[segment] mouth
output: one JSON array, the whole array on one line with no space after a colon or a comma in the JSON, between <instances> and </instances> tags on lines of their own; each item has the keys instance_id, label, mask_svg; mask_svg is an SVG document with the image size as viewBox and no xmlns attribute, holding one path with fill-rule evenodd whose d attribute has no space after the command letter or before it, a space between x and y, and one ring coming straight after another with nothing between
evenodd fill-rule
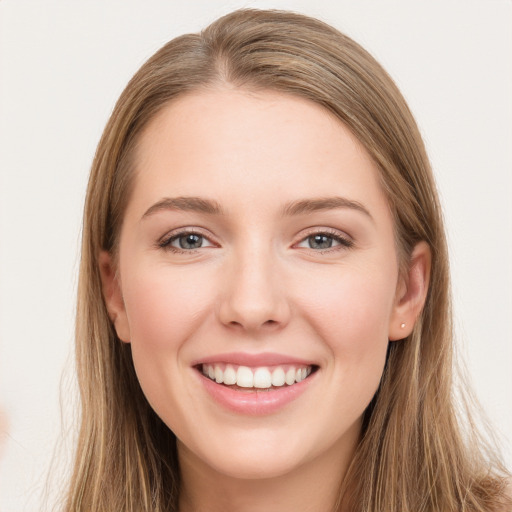
<instances>
[{"instance_id":1,"label":"mouth","mask_svg":"<svg viewBox=\"0 0 512 512\"><path fill-rule=\"evenodd\" d=\"M313 383L318 380L320 366L310 361L283 354L265 352L257 354L233 352L208 357L202 360L196 360L192 365L206 395L224 410L240 415L264 416L270 414L276 414L283 410L288 410L296 402L308 407L316 398L315 390L322 389Z\"/></svg>"},{"instance_id":2,"label":"mouth","mask_svg":"<svg viewBox=\"0 0 512 512\"><path fill-rule=\"evenodd\" d=\"M316 365L290 364L285 365L252 367L227 363L203 363L196 366L197 370L210 380L218 384L240 392L258 392L275 390L292 387L305 380L319 368Z\"/></svg>"}]
</instances>

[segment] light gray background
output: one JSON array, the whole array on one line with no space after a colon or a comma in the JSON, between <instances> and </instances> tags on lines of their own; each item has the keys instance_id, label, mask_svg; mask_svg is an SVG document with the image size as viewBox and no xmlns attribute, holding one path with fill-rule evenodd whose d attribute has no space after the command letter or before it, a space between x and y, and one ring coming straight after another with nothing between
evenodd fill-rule
<instances>
[{"instance_id":1,"label":"light gray background","mask_svg":"<svg viewBox=\"0 0 512 512\"><path fill-rule=\"evenodd\" d=\"M0 407L7 414L9 429L0 462L0 512L41 511L45 478L56 442L66 438L55 456L61 472L70 456L72 436L68 436L74 398L72 358L73 316L81 212L87 175L97 141L117 97L133 73L160 46L176 35L200 29L218 16L238 7L287 8L322 18L349 34L374 54L397 81L419 122L434 167L444 205L451 251L457 335L479 398L502 439L507 464L512 468L512 270L512 2L508 0L378 0L172 1L46 1L0 0ZM62 474L53 468L48 501L62 482ZM59 386L64 407L64 428L61 423Z\"/></svg>"}]
</instances>

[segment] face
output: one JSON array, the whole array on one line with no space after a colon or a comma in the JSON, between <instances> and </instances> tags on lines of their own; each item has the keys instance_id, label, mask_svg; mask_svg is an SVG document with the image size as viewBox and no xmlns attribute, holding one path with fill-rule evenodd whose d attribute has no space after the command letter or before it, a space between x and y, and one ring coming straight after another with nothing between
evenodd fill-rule
<instances>
[{"instance_id":1,"label":"face","mask_svg":"<svg viewBox=\"0 0 512 512\"><path fill-rule=\"evenodd\" d=\"M107 254L103 255L105 292L108 307L120 339L131 344L135 367L142 389L155 411L177 436L180 458L192 457L201 464L226 475L260 478L283 475L328 454L348 458L358 440L362 414L376 391L383 369L389 340L399 338L398 330L405 317L405 293L399 278L392 217L372 160L344 125L319 106L301 98L275 93L256 93L230 89L188 94L169 105L153 119L142 135L136 156L135 182L122 225L116 277Z\"/></svg>"}]
</instances>

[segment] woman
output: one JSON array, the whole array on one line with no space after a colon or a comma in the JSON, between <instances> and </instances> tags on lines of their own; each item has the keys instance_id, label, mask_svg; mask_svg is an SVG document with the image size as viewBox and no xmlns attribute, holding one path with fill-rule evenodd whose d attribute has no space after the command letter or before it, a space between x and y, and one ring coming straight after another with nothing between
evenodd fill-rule
<instances>
[{"instance_id":1,"label":"woman","mask_svg":"<svg viewBox=\"0 0 512 512\"><path fill-rule=\"evenodd\" d=\"M82 423L67 510L189 511L193 510L482 511L511 509L505 494L505 470L483 453L476 432L463 433L452 397L452 343L447 253L439 203L421 137L404 100L387 74L361 47L324 23L292 13L242 10L219 19L200 34L177 37L158 52L135 75L120 98L100 142L91 173L85 211L77 325L77 357L82 399Z\"/></svg>"}]
</instances>

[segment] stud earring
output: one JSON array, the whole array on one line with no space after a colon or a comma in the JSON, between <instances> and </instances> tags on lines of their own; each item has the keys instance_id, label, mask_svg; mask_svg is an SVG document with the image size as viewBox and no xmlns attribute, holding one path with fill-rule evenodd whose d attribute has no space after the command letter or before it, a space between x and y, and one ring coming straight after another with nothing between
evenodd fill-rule
<instances>
[{"instance_id":1,"label":"stud earring","mask_svg":"<svg viewBox=\"0 0 512 512\"><path fill-rule=\"evenodd\" d=\"M403 324L402 322L400 326L402 329L405 328L406 325L403 321Z\"/></svg>"}]
</instances>

